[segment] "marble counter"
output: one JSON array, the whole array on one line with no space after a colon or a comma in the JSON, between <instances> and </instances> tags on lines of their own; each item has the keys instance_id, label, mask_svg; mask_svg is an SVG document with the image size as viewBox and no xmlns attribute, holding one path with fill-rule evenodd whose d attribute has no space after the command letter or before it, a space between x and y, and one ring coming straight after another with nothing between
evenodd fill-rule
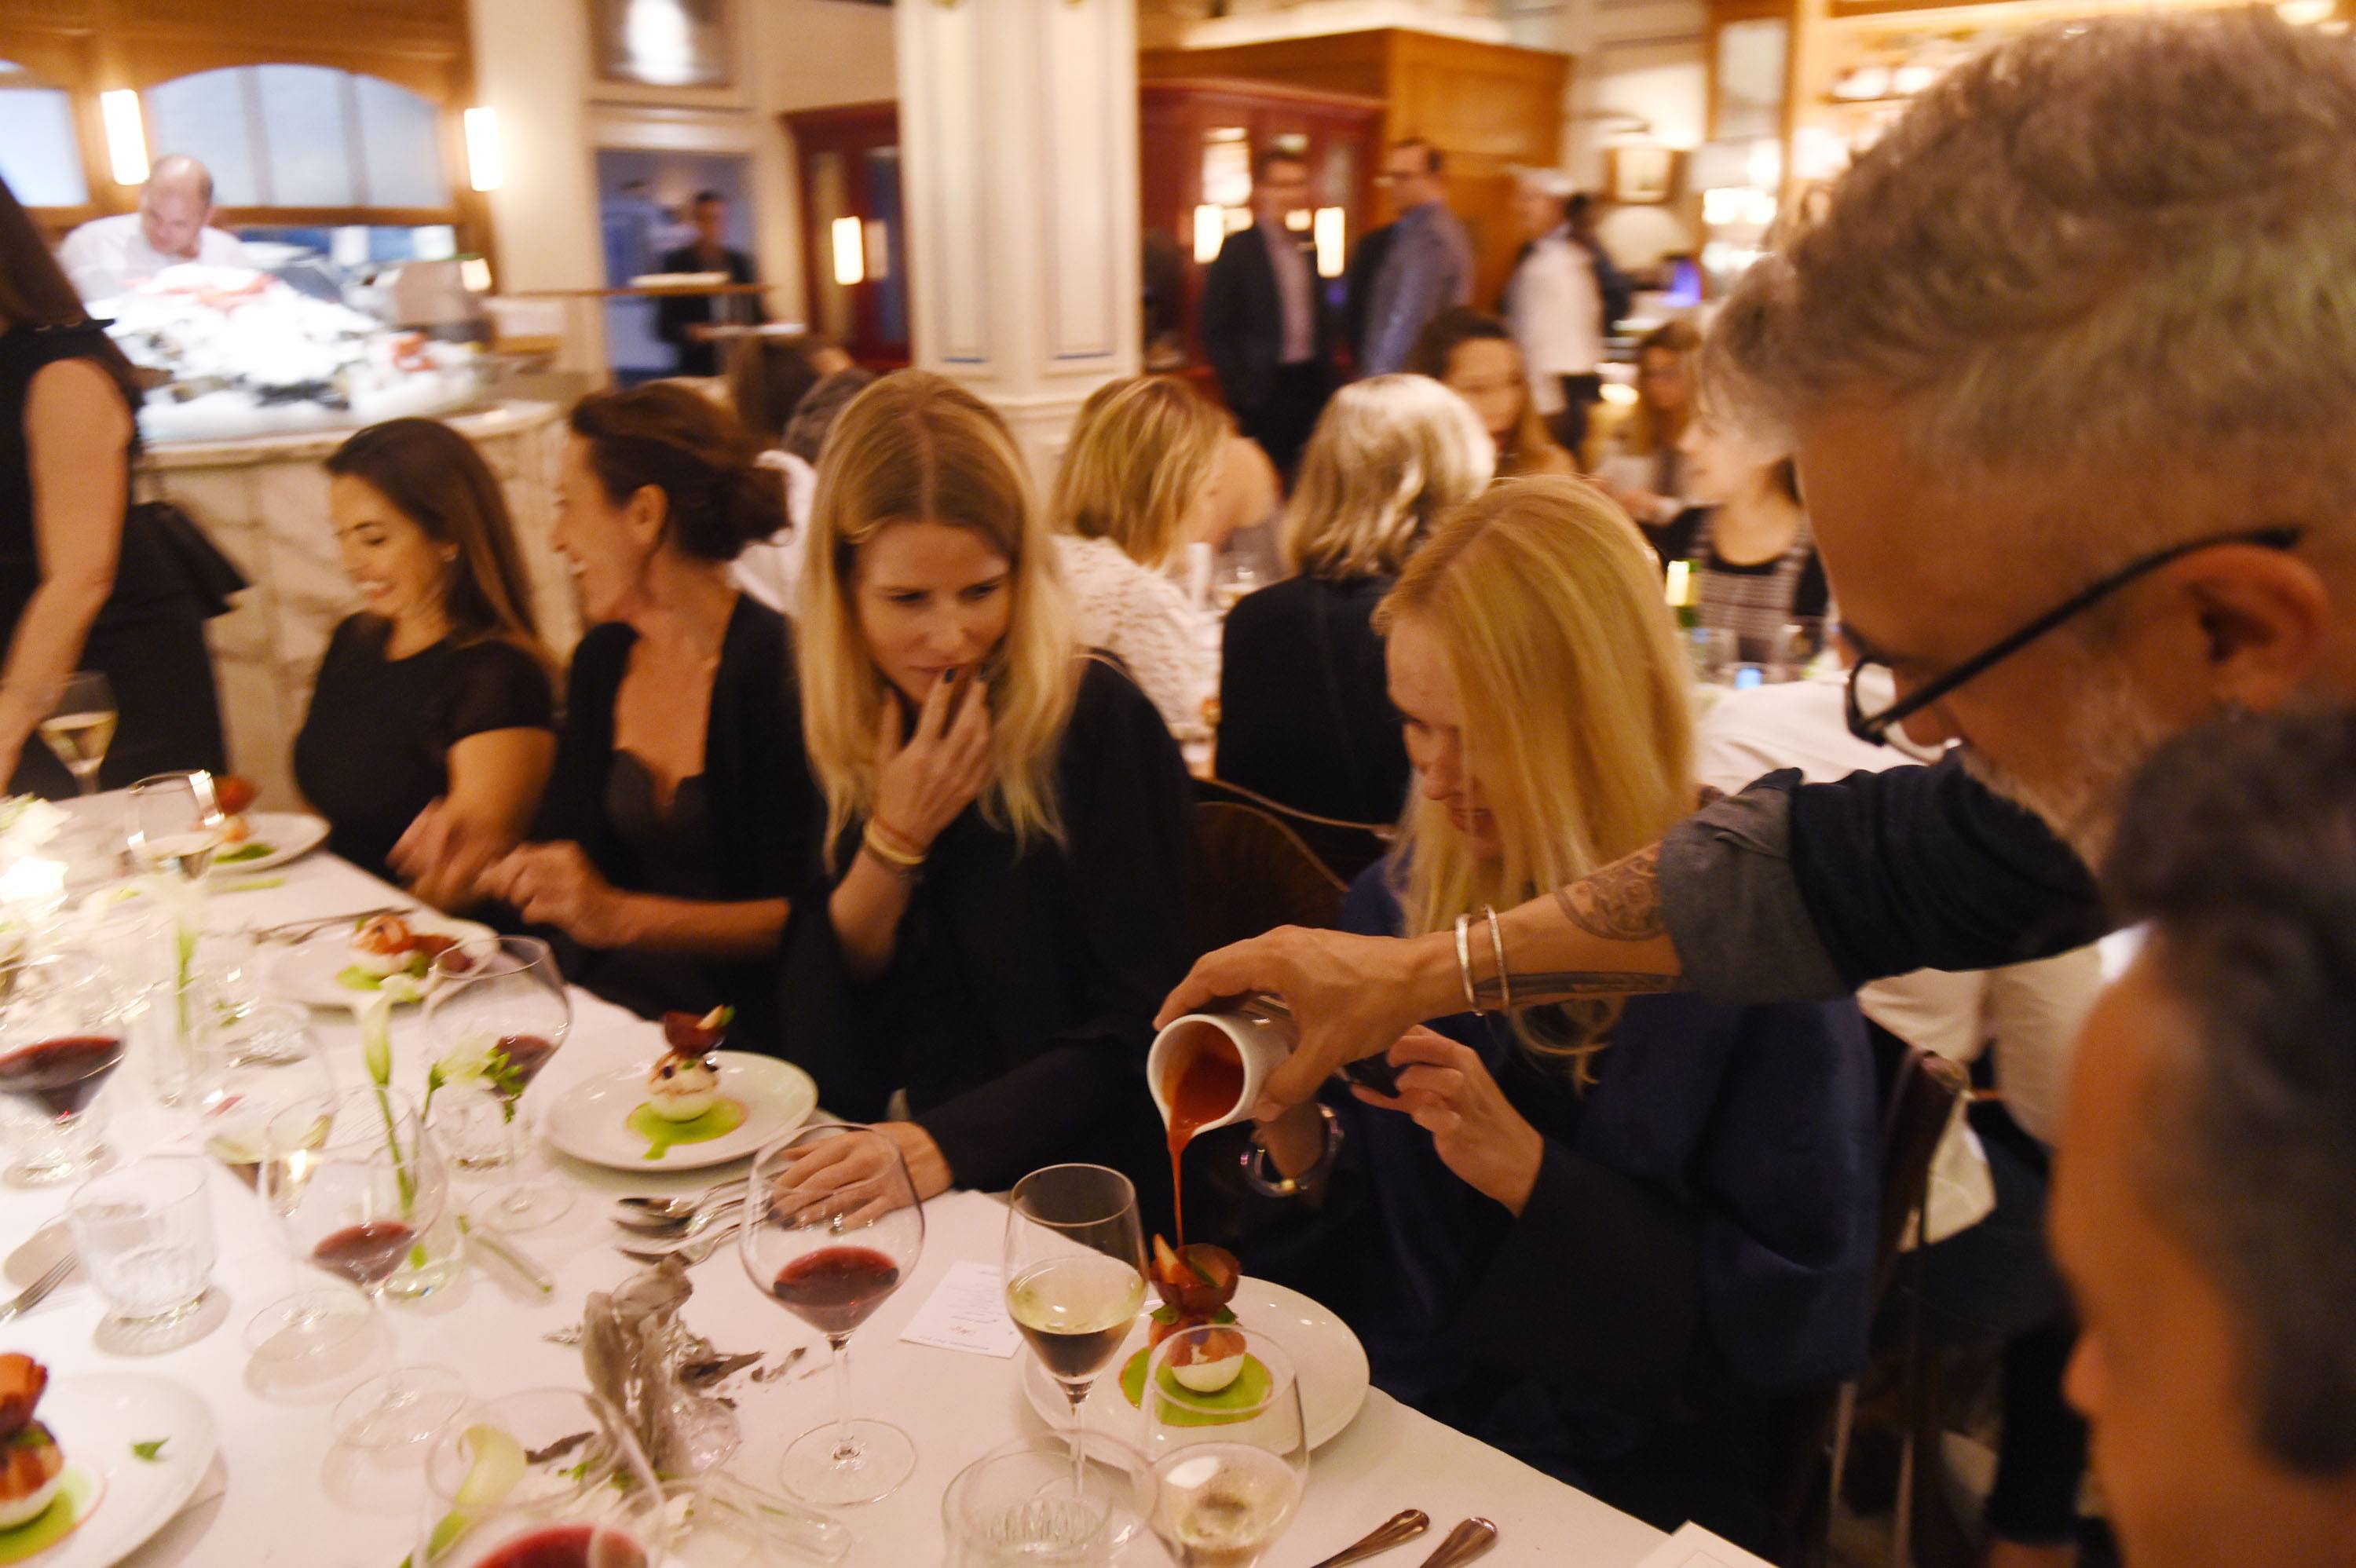
<instances>
[{"instance_id":1,"label":"marble counter","mask_svg":"<svg viewBox=\"0 0 2356 1568\"><path fill-rule=\"evenodd\" d=\"M289 810L301 805L292 776L292 748L309 700L316 670L335 625L360 603L341 566L329 519L325 460L350 432L328 432L158 447L142 457L139 495L177 502L243 572L252 585L209 629L231 766L261 786L262 805ZM568 656L583 628L571 575L548 547L564 426L555 403L510 401L455 416L448 421L474 442L504 487L542 634L561 659Z\"/></svg>"}]
</instances>

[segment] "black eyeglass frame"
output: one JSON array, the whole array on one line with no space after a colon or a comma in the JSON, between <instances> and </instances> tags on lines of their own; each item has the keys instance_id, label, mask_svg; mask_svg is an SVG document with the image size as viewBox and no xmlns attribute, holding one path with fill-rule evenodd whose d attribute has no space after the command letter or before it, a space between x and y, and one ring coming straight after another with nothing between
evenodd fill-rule
<instances>
[{"instance_id":1,"label":"black eyeglass frame","mask_svg":"<svg viewBox=\"0 0 2356 1568\"><path fill-rule=\"evenodd\" d=\"M2306 532L2302 526L2283 524L2190 540L2138 558L2103 577L2017 630L1920 686L1877 714L1864 713L1859 698L1859 677L1868 667L1890 668L1886 660L1861 654L1849 671L1846 691L1846 714L1848 730L1858 739L1877 745L1889 744L1888 731L2128 584L2169 563L2197 552L2222 545L2247 544L2285 551L2295 548Z\"/></svg>"}]
</instances>

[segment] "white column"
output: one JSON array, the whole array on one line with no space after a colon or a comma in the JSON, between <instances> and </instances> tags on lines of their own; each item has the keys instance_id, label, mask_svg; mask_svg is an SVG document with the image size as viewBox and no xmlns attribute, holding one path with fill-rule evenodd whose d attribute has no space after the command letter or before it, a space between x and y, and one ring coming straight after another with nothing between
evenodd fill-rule
<instances>
[{"instance_id":1,"label":"white column","mask_svg":"<svg viewBox=\"0 0 2356 1568\"><path fill-rule=\"evenodd\" d=\"M1104 380L1137 372L1141 357L1139 170L1134 0L900 0L896 6L900 123L915 363L965 382L1007 418L1043 486L1051 476L1079 405Z\"/></svg>"}]
</instances>

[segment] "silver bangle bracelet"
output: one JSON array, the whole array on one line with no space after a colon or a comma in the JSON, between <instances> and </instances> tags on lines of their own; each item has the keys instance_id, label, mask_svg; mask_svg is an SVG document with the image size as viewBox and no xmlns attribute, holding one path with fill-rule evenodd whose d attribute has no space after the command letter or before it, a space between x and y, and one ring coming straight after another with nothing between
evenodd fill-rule
<instances>
[{"instance_id":1,"label":"silver bangle bracelet","mask_svg":"<svg viewBox=\"0 0 2356 1568\"><path fill-rule=\"evenodd\" d=\"M1481 1012L1472 975L1469 931L1470 913L1457 916L1454 926L1455 948L1459 965L1461 984L1467 1008L1476 1013Z\"/></svg>"},{"instance_id":2,"label":"silver bangle bracelet","mask_svg":"<svg viewBox=\"0 0 2356 1568\"><path fill-rule=\"evenodd\" d=\"M1493 906L1484 905L1483 910L1495 964L1501 994L1501 1010L1509 1013L1512 1009L1511 990L1498 917Z\"/></svg>"},{"instance_id":3,"label":"silver bangle bracelet","mask_svg":"<svg viewBox=\"0 0 2356 1568\"><path fill-rule=\"evenodd\" d=\"M1276 1198L1296 1198L1322 1185L1333 1168L1344 1134L1342 1125L1332 1108L1320 1103L1315 1107L1323 1124L1324 1144L1317 1161L1296 1176L1289 1177L1274 1174L1268 1152L1256 1133L1242 1151L1241 1163L1247 1185L1262 1196Z\"/></svg>"}]
</instances>

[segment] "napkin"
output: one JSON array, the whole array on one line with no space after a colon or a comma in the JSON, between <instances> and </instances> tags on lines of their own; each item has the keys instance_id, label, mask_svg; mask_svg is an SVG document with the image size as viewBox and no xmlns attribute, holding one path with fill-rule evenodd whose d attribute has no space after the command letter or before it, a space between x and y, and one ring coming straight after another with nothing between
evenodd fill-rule
<instances>
[{"instance_id":1,"label":"napkin","mask_svg":"<svg viewBox=\"0 0 2356 1568\"><path fill-rule=\"evenodd\" d=\"M734 1441L715 1440L723 1431L734 1433L735 1419L726 1402L695 1391L685 1375L688 1365L712 1360L712 1346L686 1329L680 1314L692 1292L684 1261L674 1256L626 1280L612 1293L594 1293L588 1297L583 1327L583 1355L591 1389L617 1411L658 1474L684 1477L700 1473L725 1458Z\"/></svg>"}]
</instances>

